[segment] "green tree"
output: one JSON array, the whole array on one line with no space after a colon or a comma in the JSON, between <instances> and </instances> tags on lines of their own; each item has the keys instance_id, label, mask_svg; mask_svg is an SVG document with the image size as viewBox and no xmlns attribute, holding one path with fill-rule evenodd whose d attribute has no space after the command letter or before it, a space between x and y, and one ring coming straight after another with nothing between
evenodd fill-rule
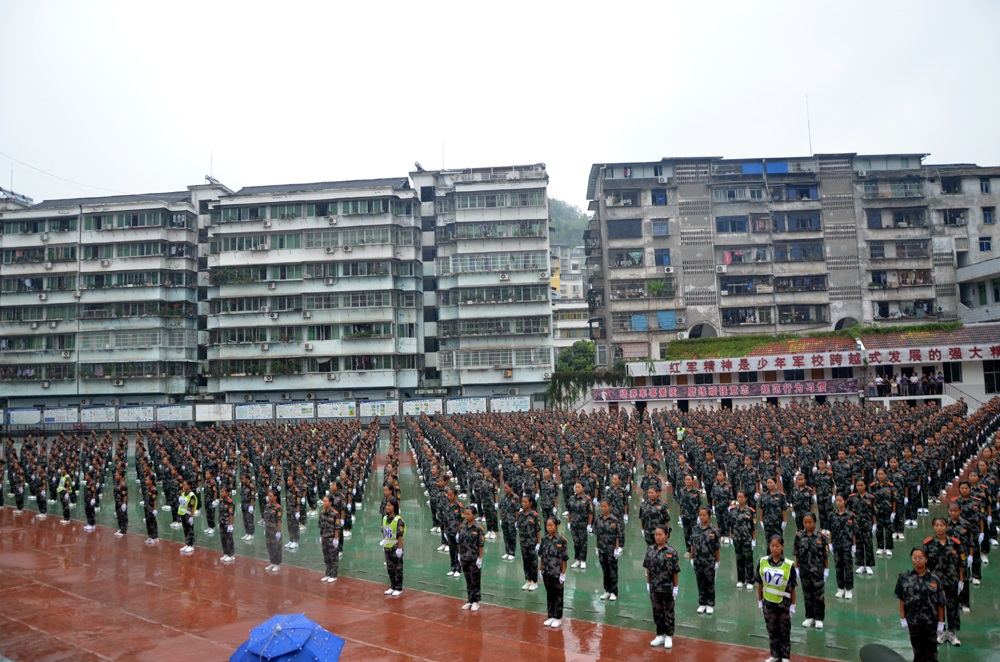
<instances>
[{"instance_id":1,"label":"green tree","mask_svg":"<svg viewBox=\"0 0 1000 662\"><path fill-rule=\"evenodd\" d=\"M550 237L550 242L556 244L567 244L572 247L583 245L583 234L589 223L589 218L581 209L566 202L553 198L549 198L549 207L551 222L554 229Z\"/></svg>"},{"instance_id":2,"label":"green tree","mask_svg":"<svg viewBox=\"0 0 1000 662\"><path fill-rule=\"evenodd\" d=\"M576 341L572 346L562 350L559 354L556 367L556 372L565 371L592 371L595 367L595 351L593 342L585 340Z\"/></svg>"}]
</instances>

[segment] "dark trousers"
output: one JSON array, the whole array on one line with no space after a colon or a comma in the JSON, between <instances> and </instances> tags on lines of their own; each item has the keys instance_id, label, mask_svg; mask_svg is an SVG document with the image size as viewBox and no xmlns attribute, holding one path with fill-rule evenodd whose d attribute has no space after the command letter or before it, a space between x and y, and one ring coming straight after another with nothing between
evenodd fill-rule
<instances>
[{"instance_id":1,"label":"dark trousers","mask_svg":"<svg viewBox=\"0 0 1000 662\"><path fill-rule=\"evenodd\" d=\"M783 532L781 528L781 520L772 523L764 522L764 528L765 534L764 539L765 549L771 537L775 535L783 538Z\"/></svg>"},{"instance_id":2,"label":"dark trousers","mask_svg":"<svg viewBox=\"0 0 1000 662\"><path fill-rule=\"evenodd\" d=\"M48 503L46 497L48 493L42 493L40 492L37 497L37 502L38 510L40 514L47 514Z\"/></svg>"},{"instance_id":3,"label":"dark trousers","mask_svg":"<svg viewBox=\"0 0 1000 662\"><path fill-rule=\"evenodd\" d=\"M686 551L690 548L690 539L695 518L682 517L682 522L684 541L684 547Z\"/></svg>"},{"instance_id":4,"label":"dark trousers","mask_svg":"<svg viewBox=\"0 0 1000 662\"><path fill-rule=\"evenodd\" d=\"M144 510L147 533L148 537L155 540L158 539L158 523L156 517L156 509L155 508L146 507Z\"/></svg>"},{"instance_id":5,"label":"dark trousers","mask_svg":"<svg viewBox=\"0 0 1000 662\"><path fill-rule=\"evenodd\" d=\"M276 538L277 529L269 529L269 527L265 527L265 541L270 563L274 565L280 565L282 561L282 544L280 540Z\"/></svg>"},{"instance_id":6,"label":"dark trousers","mask_svg":"<svg viewBox=\"0 0 1000 662\"><path fill-rule=\"evenodd\" d=\"M289 539L290 542L298 543L300 536L299 520L295 516L295 512L289 512L287 519L287 524Z\"/></svg>"},{"instance_id":7,"label":"dark trousers","mask_svg":"<svg viewBox=\"0 0 1000 662\"><path fill-rule=\"evenodd\" d=\"M207 502L204 506L205 514L206 512L207 527L211 529L215 529L215 509L212 505L211 502Z\"/></svg>"},{"instance_id":8,"label":"dark trousers","mask_svg":"<svg viewBox=\"0 0 1000 662\"><path fill-rule=\"evenodd\" d=\"M763 614L769 637L770 655L779 659L790 659L790 639L791 617L789 611L789 607L775 604L765 600L763 604Z\"/></svg>"},{"instance_id":9,"label":"dark trousers","mask_svg":"<svg viewBox=\"0 0 1000 662\"><path fill-rule=\"evenodd\" d=\"M715 580L716 572L713 564L706 565L695 565L694 572L698 590L699 606L715 606Z\"/></svg>"},{"instance_id":10,"label":"dark trousers","mask_svg":"<svg viewBox=\"0 0 1000 662\"><path fill-rule=\"evenodd\" d=\"M856 548L857 552L856 559L856 565L871 567L875 565L875 560L872 535L866 526L862 525L856 536Z\"/></svg>"},{"instance_id":11,"label":"dark trousers","mask_svg":"<svg viewBox=\"0 0 1000 662\"><path fill-rule=\"evenodd\" d=\"M220 523L220 535L222 550L225 556L235 557L235 546L234 544L233 533L229 531L229 525L225 525Z\"/></svg>"},{"instance_id":12,"label":"dark trousers","mask_svg":"<svg viewBox=\"0 0 1000 662\"><path fill-rule=\"evenodd\" d=\"M467 603L478 603L481 599L481 568L477 567L475 558L461 560L461 568L466 580Z\"/></svg>"},{"instance_id":13,"label":"dark trousers","mask_svg":"<svg viewBox=\"0 0 1000 662\"><path fill-rule=\"evenodd\" d=\"M512 556L516 554L517 538L517 533L514 522L502 521L502 531L505 553Z\"/></svg>"},{"instance_id":14,"label":"dark trousers","mask_svg":"<svg viewBox=\"0 0 1000 662\"><path fill-rule=\"evenodd\" d=\"M251 535L255 534L255 523L253 514L249 512L246 506L241 507L244 529L246 534Z\"/></svg>"},{"instance_id":15,"label":"dark trousers","mask_svg":"<svg viewBox=\"0 0 1000 662\"><path fill-rule=\"evenodd\" d=\"M538 582L538 558L535 551L535 542L530 542L526 543L522 540L521 545L521 552L524 575L526 581L534 583Z\"/></svg>"},{"instance_id":16,"label":"dark trousers","mask_svg":"<svg viewBox=\"0 0 1000 662\"><path fill-rule=\"evenodd\" d=\"M69 521L70 519L70 496L68 492L64 492L60 499L62 506L62 515L64 520Z\"/></svg>"},{"instance_id":17,"label":"dark trousers","mask_svg":"<svg viewBox=\"0 0 1000 662\"><path fill-rule=\"evenodd\" d=\"M403 562L402 558L396 556L396 545L390 548L385 548L384 552L387 571L390 583L390 587L394 590L403 591Z\"/></svg>"},{"instance_id":18,"label":"dark trousers","mask_svg":"<svg viewBox=\"0 0 1000 662\"><path fill-rule=\"evenodd\" d=\"M16 510L20 511L23 510L24 502L24 497L23 486L15 489L14 493L15 503ZM40 506L39 508L40 512L42 511Z\"/></svg>"},{"instance_id":19,"label":"dark trousers","mask_svg":"<svg viewBox=\"0 0 1000 662\"><path fill-rule=\"evenodd\" d=\"M458 546L457 533L445 532L450 561L450 568L452 572L460 571L460 566L458 554Z\"/></svg>"},{"instance_id":20,"label":"dark trousers","mask_svg":"<svg viewBox=\"0 0 1000 662\"><path fill-rule=\"evenodd\" d=\"M836 548L834 552L835 574L838 589L853 590L854 584L854 569L853 558L849 548L845 549Z\"/></svg>"},{"instance_id":21,"label":"dark trousers","mask_svg":"<svg viewBox=\"0 0 1000 662\"><path fill-rule=\"evenodd\" d=\"M972 534L974 535L972 547L973 547L971 574L971 578L976 579L982 579L982 557L980 553L979 544L977 540L979 534ZM984 538L988 545L989 541Z\"/></svg>"},{"instance_id":22,"label":"dark trousers","mask_svg":"<svg viewBox=\"0 0 1000 662\"><path fill-rule=\"evenodd\" d=\"M965 607L970 607L970 590L971 580L968 571L966 571L965 576L966 577L963 588L958 594L959 605Z\"/></svg>"},{"instance_id":23,"label":"dark trousers","mask_svg":"<svg viewBox=\"0 0 1000 662\"><path fill-rule=\"evenodd\" d=\"M654 532L650 531L643 530L643 536L647 547L655 543Z\"/></svg>"},{"instance_id":24,"label":"dark trousers","mask_svg":"<svg viewBox=\"0 0 1000 662\"><path fill-rule=\"evenodd\" d=\"M903 533L904 529L904 522L907 518L904 514L904 506L901 500L896 503L896 517L892 524L892 530L896 533Z\"/></svg>"},{"instance_id":25,"label":"dark trousers","mask_svg":"<svg viewBox=\"0 0 1000 662\"><path fill-rule=\"evenodd\" d=\"M824 592L825 584L822 574L808 573L800 573L801 585L805 607L805 615L806 619L813 619L822 622L825 618L825 607Z\"/></svg>"},{"instance_id":26,"label":"dark trousers","mask_svg":"<svg viewBox=\"0 0 1000 662\"><path fill-rule=\"evenodd\" d=\"M820 528L829 529L829 524L833 511L833 506L828 497L826 498L820 497L818 500L818 507Z\"/></svg>"},{"instance_id":27,"label":"dark trousers","mask_svg":"<svg viewBox=\"0 0 1000 662\"><path fill-rule=\"evenodd\" d=\"M673 598L672 591L650 591L650 597L651 601L653 618L657 636L673 636L675 627L675 602Z\"/></svg>"},{"instance_id":28,"label":"dark trousers","mask_svg":"<svg viewBox=\"0 0 1000 662\"><path fill-rule=\"evenodd\" d=\"M603 587L605 592L618 595L618 560L611 551L603 552L603 551L598 554L603 576Z\"/></svg>"},{"instance_id":29,"label":"dark trousers","mask_svg":"<svg viewBox=\"0 0 1000 662\"><path fill-rule=\"evenodd\" d=\"M914 654L913 662L938 662L938 646L935 625L921 625L909 624L909 635Z\"/></svg>"},{"instance_id":30,"label":"dark trousers","mask_svg":"<svg viewBox=\"0 0 1000 662\"><path fill-rule=\"evenodd\" d=\"M892 523L889 517L878 518L876 536L878 549L886 549L890 550L894 549L894 545L892 537Z\"/></svg>"},{"instance_id":31,"label":"dark trousers","mask_svg":"<svg viewBox=\"0 0 1000 662\"><path fill-rule=\"evenodd\" d=\"M748 583L753 583L754 579L754 566L753 549L750 540L736 540L734 543L735 550L738 582Z\"/></svg>"},{"instance_id":32,"label":"dark trousers","mask_svg":"<svg viewBox=\"0 0 1000 662\"><path fill-rule=\"evenodd\" d=\"M193 546L194 540L194 535L193 514L189 513L181 516L181 521L186 545Z\"/></svg>"},{"instance_id":33,"label":"dark trousers","mask_svg":"<svg viewBox=\"0 0 1000 662\"><path fill-rule=\"evenodd\" d=\"M484 510L487 527L487 532L495 532L499 531L499 525L496 511L493 506L493 504L488 502L487 506Z\"/></svg>"},{"instance_id":34,"label":"dark trousers","mask_svg":"<svg viewBox=\"0 0 1000 662\"><path fill-rule=\"evenodd\" d=\"M960 630L961 624L960 616L961 612L959 602L958 588L957 584L943 585L946 601L946 608L947 628L949 631L956 632Z\"/></svg>"},{"instance_id":35,"label":"dark trousers","mask_svg":"<svg viewBox=\"0 0 1000 662\"><path fill-rule=\"evenodd\" d=\"M917 511L918 505L916 497L908 497L908 503L904 504L905 520L917 520ZM915 488L911 490L911 494L915 494Z\"/></svg>"},{"instance_id":36,"label":"dark trousers","mask_svg":"<svg viewBox=\"0 0 1000 662\"><path fill-rule=\"evenodd\" d=\"M84 507L86 520L88 525L94 526L96 522L95 506L91 505L89 500Z\"/></svg>"},{"instance_id":37,"label":"dark trousers","mask_svg":"<svg viewBox=\"0 0 1000 662\"><path fill-rule=\"evenodd\" d=\"M118 529L122 533L127 533L128 527L128 521L127 506L125 511L122 510L122 504L116 504L115 507Z\"/></svg>"},{"instance_id":38,"label":"dark trousers","mask_svg":"<svg viewBox=\"0 0 1000 662\"><path fill-rule=\"evenodd\" d=\"M581 527L571 527L572 536L574 547L574 560L578 560L585 563L587 559L587 538L588 536L586 526Z\"/></svg>"},{"instance_id":39,"label":"dark trousers","mask_svg":"<svg viewBox=\"0 0 1000 662\"><path fill-rule=\"evenodd\" d=\"M334 541L337 540L336 536L321 537L321 545L325 566L325 576L337 578L339 569L339 547L335 548L333 545Z\"/></svg>"},{"instance_id":40,"label":"dark trousers","mask_svg":"<svg viewBox=\"0 0 1000 662\"><path fill-rule=\"evenodd\" d=\"M561 619L563 614L563 596L564 588L558 576L550 575L543 575L543 582L546 590L547 606L547 617L552 618Z\"/></svg>"}]
</instances>

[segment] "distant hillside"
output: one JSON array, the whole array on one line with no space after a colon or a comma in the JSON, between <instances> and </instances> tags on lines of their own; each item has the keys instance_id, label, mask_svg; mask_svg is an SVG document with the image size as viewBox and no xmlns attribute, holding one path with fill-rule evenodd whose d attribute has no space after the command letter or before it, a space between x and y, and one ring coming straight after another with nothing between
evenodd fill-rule
<instances>
[{"instance_id":1,"label":"distant hillside","mask_svg":"<svg viewBox=\"0 0 1000 662\"><path fill-rule=\"evenodd\" d=\"M590 218L582 210L563 201L553 198L549 198L549 207L551 219L551 225L555 228L550 235L550 243L557 244L567 244L572 247L583 244L583 234L587 227Z\"/></svg>"}]
</instances>

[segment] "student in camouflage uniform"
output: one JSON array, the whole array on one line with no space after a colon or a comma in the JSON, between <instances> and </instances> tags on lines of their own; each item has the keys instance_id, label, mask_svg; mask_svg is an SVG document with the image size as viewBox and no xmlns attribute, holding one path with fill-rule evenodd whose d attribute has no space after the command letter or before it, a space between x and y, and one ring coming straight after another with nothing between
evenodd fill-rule
<instances>
[{"instance_id":1,"label":"student in camouflage uniform","mask_svg":"<svg viewBox=\"0 0 1000 662\"><path fill-rule=\"evenodd\" d=\"M517 514L520 507L520 497L514 493L513 488L509 483L504 483L503 489L504 493L500 500L495 507L499 509L505 554L500 557L504 560L511 560L515 558L517 543L516 526Z\"/></svg>"},{"instance_id":2,"label":"student in camouflage uniform","mask_svg":"<svg viewBox=\"0 0 1000 662\"><path fill-rule=\"evenodd\" d=\"M276 487L268 490L267 496L268 502L262 510L262 516L264 521L266 546L270 562L265 568L266 571L279 572L282 559L281 530L282 507L278 502Z\"/></svg>"},{"instance_id":3,"label":"student in camouflage uniform","mask_svg":"<svg viewBox=\"0 0 1000 662\"><path fill-rule=\"evenodd\" d=\"M114 496L115 510L118 526L115 536L120 538L126 536L128 529L128 485L121 471L117 471L114 476L115 484L113 495Z\"/></svg>"},{"instance_id":4,"label":"student in camouflage uniform","mask_svg":"<svg viewBox=\"0 0 1000 662\"><path fill-rule=\"evenodd\" d=\"M780 535L774 535L768 540L769 554L758 561L755 571L755 582L757 586L758 608L762 611L769 637L771 655L766 662L790 661L791 639L790 641L791 616L795 614L797 575L793 561L783 558L784 542Z\"/></svg>"},{"instance_id":5,"label":"student in camouflage uniform","mask_svg":"<svg viewBox=\"0 0 1000 662\"><path fill-rule=\"evenodd\" d=\"M158 492L153 477L150 475L145 478L143 494L143 504L145 521L147 532L147 537L144 544L154 545L158 543L158 524L156 516L157 512L157 500Z\"/></svg>"},{"instance_id":6,"label":"student in camouflage uniform","mask_svg":"<svg viewBox=\"0 0 1000 662\"><path fill-rule=\"evenodd\" d=\"M914 662L936 662L938 658L937 645L937 636L944 632L946 598L939 578L927 569L928 558L923 548L917 547L911 551L912 570L900 574L895 589L895 597L899 600L900 618L903 629L908 630L914 654Z\"/></svg>"},{"instance_id":7,"label":"student in camouflage uniform","mask_svg":"<svg viewBox=\"0 0 1000 662\"><path fill-rule=\"evenodd\" d=\"M856 484L856 491L849 496L847 500L848 509L855 514L857 526L856 539L857 554L856 563L858 567L857 574L873 574L874 559L873 536L877 529L874 498L867 491L867 485L863 478L859 478Z\"/></svg>"},{"instance_id":8,"label":"student in camouflage uniform","mask_svg":"<svg viewBox=\"0 0 1000 662\"><path fill-rule=\"evenodd\" d=\"M219 491L218 508L220 537L223 555L220 559L223 563L230 563L235 561L235 549L233 537L234 526L233 525L235 514L235 505L231 497L228 485L222 484Z\"/></svg>"},{"instance_id":9,"label":"student in camouflage uniform","mask_svg":"<svg viewBox=\"0 0 1000 662\"><path fill-rule=\"evenodd\" d=\"M611 509L611 513L626 525L628 521L629 497L629 488L621 482L621 477L617 474L612 474L612 482L607 492L607 496Z\"/></svg>"},{"instance_id":10,"label":"student in camouflage uniform","mask_svg":"<svg viewBox=\"0 0 1000 662\"><path fill-rule=\"evenodd\" d=\"M835 509L835 486L833 473L829 468L825 459L820 458L817 464L817 471L812 478L812 483L816 491L817 504L819 513L819 524L822 529L830 530L830 519Z\"/></svg>"},{"instance_id":11,"label":"student in camouflage uniform","mask_svg":"<svg viewBox=\"0 0 1000 662\"><path fill-rule=\"evenodd\" d=\"M857 524L856 516L846 508L846 500L843 494L838 493L835 498L836 512L830 516L830 550L834 558L837 585L838 589L834 597L852 599L854 582L853 575L853 561L856 550Z\"/></svg>"},{"instance_id":12,"label":"student in camouflage uniform","mask_svg":"<svg viewBox=\"0 0 1000 662\"><path fill-rule=\"evenodd\" d=\"M777 491L777 484L773 478L768 478L766 482L767 492L760 496L757 509L765 532L765 538L769 540L776 535L782 538L786 523L786 517L787 503L784 495Z\"/></svg>"},{"instance_id":13,"label":"student in camouflage uniform","mask_svg":"<svg viewBox=\"0 0 1000 662\"><path fill-rule=\"evenodd\" d=\"M981 544L986 540L985 535L986 513L985 507L982 501L971 494L971 485L968 480L964 480L959 483L959 491L960 495L951 501L960 505L962 518L968 522L972 533L971 570L971 584L978 587L981 583L983 559L981 551Z\"/></svg>"},{"instance_id":14,"label":"student in camouflage uniform","mask_svg":"<svg viewBox=\"0 0 1000 662\"><path fill-rule=\"evenodd\" d=\"M654 622L656 629L656 636L649 644L654 647L661 646L672 648L672 638L675 627L675 604L678 593L678 581L680 569L680 553L667 543L671 529L667 524L660 524L654 529L654 544L647 549L643 564L646 571L646 587L650 597Z\"/></svg>"},{"instance_id":15,"label":"student in camouflage uniform","mask_svg":"<svg viewBox=\"0 0 1000 662\"><path fill-rule=\"evenodd\" d=\"M462 503L457 500L457 494L454 488L448 487L445 492L446 500L444 507L440 513L443 531L447 541L450 563L450 569L447 575L456 578L461 576L461 567L459 557L459 547L457 536L461 528L465 509Z\"/></svg>"},{"instance_id":16,"label":"student in camouflage uniform","mask_svg":"<svg viewBox=\"0 0 1000 662\"><path fill-rule=\"evenodd\" d=\"M922 479L918 471L918 467L912 456L912 450L904 447L903 454L904 458L900 465L900 471L903 475L903 481L902 485L904 508L904 524L913 527L917 527L917 522L920 486Z\"/></svg>"},{"instance_id":17,"label":"student in camouflage uniform","mask_svg":"<svg viewBox=\"0 0 1000 662\"><path fill-rule=\"evenodd\" d=\"M874 499L875 515L877 526L876 534L877 548L876 555L891 558L894 546L892 531L896 517L895 506L897 490L893 483L888 481L886 471L880 467L876 473L876 480L870 484L869 491Z\"/></svg>"},{"instance_id":18,"label":"student in camouflage uniform","mask_svg":"<svg viewBox=\"0 0 1000 662\"><path fill-rule=\"evenodd\" d=\"M558 486L553 477L551 469L547 467L543 469L539 490L539 516L548 517L557 514Z\"/></svg>"},{"instance_id":19,"label":"student in camouflage uniform","mask_svg":"<svg viewBox=\"0 0 1000 662\"><path fill-rule=\"evenodd\" d=\"M655 485L646 490L646 498L640 506L640 521L647 546L653 544L655 528L661 525L669 525L670 519L669 507L660 499L660 490Z\"/></svg>"},{"instance_id":20,"label":"student in camouflage uniform","mask_svg":"<svg viewBox=\"0 0 1000 662\"><path fill-rule=\"evenodd\" d=\"M531 508L532 502L531 496L526 495L521 498L521 509L518 513L516 522L520 544L525 583L521 588L525 590L533 591L537 589L538 573L538 552L541 539L541 521L538 512Z\"/></svg>"},{"instance_id":21,"label":"student in camouflage uniform","mask_svg":"<svg viewBox=\"0 0 1000 662\"><path fill-rule=\"evenodd\" d=\"M737 574L738 579L736 587L751 590L753 585L754 569L753 551L756 546L756 511L747 504L748 496L743 490L739 490L736 495L736 505L731 507L729 517L732 527L732 538L736 556Z\"/></svg>"},{"instance_id":22,"label":"student in camouflage uniform","mask_svg":"<svg viewBox=\"0 0 1000 662\"><path fill-rule=\"evenodd\" d=\"M477 509L473 504L463 510L464 523L457 534L457 540L460 548L459 552L462 570L466 580L467 601L461 609L466 610L478 611L480 607L482 558L485 541L485 535L482 529L475 521L477 514ZM528 496L523 498L528 501Z\"/></svg>"},{"instance_id":23,"label":"student in camouflage uniform","mask_svg":"<svg viewBox=\"0 0 1000 662\"><path fill-rule=\"evenodd\" d=\"M721 469L715 473L715 479L712 485L709 499L712 512L716 516L717 527L722 537L721 544L731 543L731 522L729 516L729 508L733 488Z\"/></svg>"},{"instance_id":24,"label":"student in camouflage uniform","mask_svg":"<svg viewBox=\"0 0 1000 662\"><path fill-rule=\"evenodd\" d=\"M824 593L825 583L829 574L828 541L825 535L816 529L816 516L811 513L806 513L803 518L803 529L797 533L794 546L796 568L802 588L805 607L805 619L802 627L824 629L825 607Z\"/></svg>"},{"instance_id":25,"label":"student in camouflage uniform","mask_svg":"<svg viewBox=\"0 0 1000 662\"><path fill-rule=\"evenodd\" d=\"M699 597L699 606L696 613L714 614L716 572L719 568L720 558L720 533L711 523L711 511L706 507L701 507L698 512L698 523L693 527L689 540L689 552L697 584Z\"/></svg>"},{"instance_id":26,"label":"student in camouflage uniform","mask_svg":"<svg viewBox=\"0 0 1000 662\"><path fill-rule=\"evenodd\" d=\"M574 495L568 500L568 509L569 515L568 523L574 545L574 561L571 567L576 568L586 569L587 551L587 536L591 533L594 514L593 505L590 498L584 491L583 483L577 482L574 487Z\"/></svg>"},{"instance_id":27,"label":"student in camouflage uniform","mask_svg":"<svg viewBox=\"0 0 1000 662\"><path fill-rule=\"evenodd\" d=\"M219 504L219 484L216 478L210 470L206 470L204 480L201 503L206 515L207 527L203 532L207 535L213 535L215 526L215 511Z\"/></svg>"},{"instance_id":28,"label":"student in camouflage uniform","mask_svg":"<svg viewBox=\"0 0 1000 662\"><path fill-rule=\"evenodd\" d=\"M289 540L285 545L286 548L293 549L297 549L299 545L300 533L300 523L303 519L303 507L305 503L305 499L301 491L295 483L293 476L289 475L286 480L286 488L285 511L288 526Z\"/></svg>"},{"instance_id":29,"label":"student in camouflage uniform","mask_svg":"<svg viewBox=\"0 0 1000 662\"><path fill-rule=\"evenodd\" d=\"M609 498L605 498L600 502L601 514L594 522L594 529L597 539L596 551L602 569L604 593L599 597L603 600L617 601L618 592L618 560L623 550L624 542L624 528L620 520L612 512Z\"/></svg>"},{"instance_id":30,"label":"student in camouflage uniform","mask_svg":"<svg viewBox=\"0 0 1000 662\"><path fill-rule=\"evenodd\" d=\"M84 498L84 507L86 520L87 524L84 528L85 531L91 532L95 530L96 518L95 510L98 496L97 482L93 474L89 472L85 475Z\"/></svg>"},{"instance_id":31,"label":"student in camouflage uniform","mask_svg":"<svg viewBox=\"0 0 1000 662\"><path fill-rule=\"evenodd\" d=\"M546 590L547 606L547 620L543 623L547 627L560 627L563 613L563 595L566 567L568 559L568 541L556 531L560 521L553 516L548 518L545 525L546 534L541 540L539 555L540 570Z\"/></svg>"},{"instance_id":32,"label":"student in camouflage uniform","mask_svg":"<svg viewBox=\"0 0 1000 662\"><path fill-rule=\"evenodd\" d=\"M960 629L960 617L959 594L964 587L966 564L965 560L966 556L961 540L947 536L947 521L943 518L934 518L933 523L934 535L924 539L923 547L928 559L927 567L940 581L946 598L947 632L938 632L938 644L947 642L957 646L962 645L956 634Z\"/></svg>"},{"instance_id":33,"label":"student in camouflage uniform","mask_svg":"<svg viewBox=\"0 0 1000 662\"><path fill-rule=\"evenodd\" d=\"M254 505L255 491L247 473L243 473L241 477L241 497L240 506L245 534L241 539L247 541L252 540L255 532Z\"/></svg>"},{"instance_id":34,"label":"student in camouflage uniform","mask_svg":"<svg viewBox=\"0 0 1000 662\"><path fill-rule=\"evenodd\" d=\"M808 513L812 513L813 504L817 502L816 490L806 484L806 475L799 473L794 480L796 485L791 489L790 498L795 520L797 532L802 531L804 527L803 520L804 516Z\"/></svg>"},{"instance_id":35,"label":"student in camouflage uniform","mask_svg":"<svg viewBox=\"0 0 1000 662\"><path fill-rule=\"evenodd\" d=\"M684 537L685 547L688 551L684 558L690 558L691 540L692 529L698 517L698 513L701 506L701 491L695 487L694 477L690 474L685 474L683 479L684 487L675 497L679 506Z\"/></svg>"},{"instance_id":36,"label":"student in camouflage uniform","mask_svg":"<svg viewBox=\"0 0 1000 662\"><path fill-rule=\"evenodd\" d=\"M340 542L339 535L341 516L335 508L332 495L325 494L322 501L322 508L318 515L321 545L325 566L325 573L321 581L328 583L335 582L338 576L339 566L339 552Z\"/></svg>"},{"instance_id":37,"label":"student in camouflage uniform","mask_svg":"<svg viewBox=\"0 0 1000 662\"><path fill-rule=\"evenodd\" d=\"M971 612L969 575L972 567L972 556L976 550L971 526L968 521L961 517L961 506L953 500L948 506L947 537L958 540L966 556L965 586L960 587L958 597L961 610L966 613Z\"/></svg>"}]
</instances>

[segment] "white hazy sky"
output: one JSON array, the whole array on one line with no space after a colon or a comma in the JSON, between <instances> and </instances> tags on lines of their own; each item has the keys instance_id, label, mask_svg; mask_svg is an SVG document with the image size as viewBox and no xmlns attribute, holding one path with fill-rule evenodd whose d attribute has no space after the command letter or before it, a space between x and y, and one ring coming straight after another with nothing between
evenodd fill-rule
<instances>
[{"instance_id":1,"label":"white hazy sky","mask_svg":"<svg viewBox=\"0 0 1000 662\"><path fill-rule=\"evenodd\" d=\"M551 195L583 207L590 164L678 156L789 156L809 153L804 97L809 96L813 152L929 152L929 162L999 163L1000 124L997 120L1000 6L996 0L792 2L381 2L48 2L0 0L0 58L4 71L0 99L0 184L18 191L36 199L180 189L202 181L214 159L213 175L229 187L405 175L417 160L427 169L443 166L452 167L547 163ZM43 174L11 158L75 183Z\"/></svg>"}]
</instances>

